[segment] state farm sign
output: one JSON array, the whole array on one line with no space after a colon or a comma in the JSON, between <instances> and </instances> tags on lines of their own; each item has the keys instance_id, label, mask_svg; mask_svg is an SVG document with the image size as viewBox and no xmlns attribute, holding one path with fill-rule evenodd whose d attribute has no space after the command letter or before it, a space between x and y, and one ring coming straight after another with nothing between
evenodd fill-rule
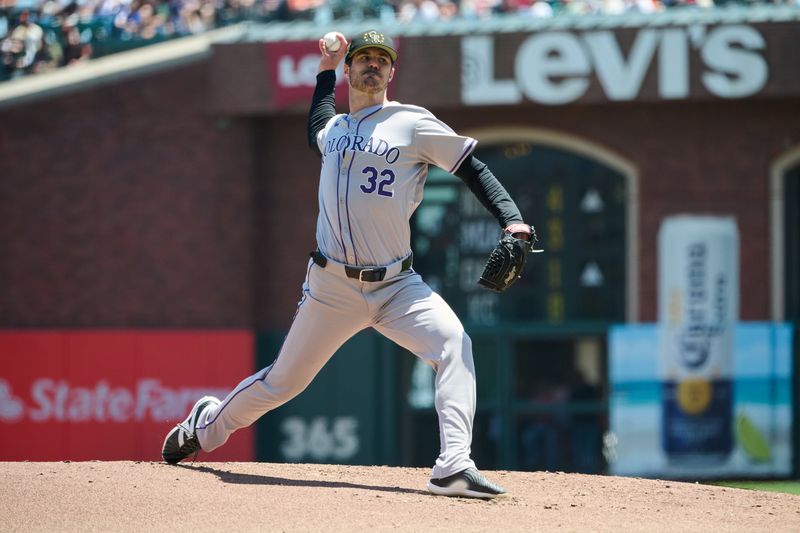
<instances>
[{"instance_id":1,"label":"state farm sign","mask_svg":"<svg viewBox=\"0 0 800 533\"><path fill-rule=\"evenodd\" d=\"M630 101L639 98L646 74L655 66L657 81L657 98L667 100L689 98L692 80L696 78L708 93L717 97L731 99L748 97L759 92L769 80L769 68L763 54L767 43L761 33L747 24L714 27L694 26L679 28L647 28L636 31L629 49L624 52L614 31L605 30L576 33L555 31L533 34L522 41L515 51L513 78L499 79L495 73L495 36L469 36L461 39L462 61L462 102L467 105L516 104L525 98L546 105L566 104L583 98L595 79L608 101ZM700 62L691 60L696 53Z\"/></svg>"},{"instance_id":2,"label":"state farm sign","mask_svg":"<svg viewBox=\"0 0 800 533\"><path fill-rule=\"evenodd\" d=\"M67 380L44 377L35 379L27 391L14 391L11 384L0 378L0 422L13 423L28 420L34 422L70 422L74 423L95 422L105 423L160 422L183 419L196 400L207 394L223 398L228 392L227 388L189 387L171 388L163 385L160 380L154 378L137 380L132 386L117 386L104 379L88 386L76 385Z\"/></svg>"},{"instance_id":3,"label":"state farm sign","mask_svg":"<svg viewBox=\"0 0 800 533\"><path fill-rule=\"evenodd\" d=\"M191 407L200 397L209 394L222 398L243 378L254 371L253 335L248 331L83 331L0 331L0 359L4 362L0 371L0 460L159 460L164 436L173 425L183 420ZM252 460L254 455L254 431L248 428L235 434L226 445L204 456L203 460Z\"/></svg>"}]
</instances>

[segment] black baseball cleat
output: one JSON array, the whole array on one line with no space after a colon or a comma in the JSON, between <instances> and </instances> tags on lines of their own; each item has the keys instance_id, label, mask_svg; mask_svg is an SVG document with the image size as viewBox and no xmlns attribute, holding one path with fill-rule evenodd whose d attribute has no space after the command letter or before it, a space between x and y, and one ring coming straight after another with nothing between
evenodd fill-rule
<instances>
[{"instance_id":1,"label":"black baseball cleat","mask_svg":"<svg viewBox=\"0 0 800 533\"><path fill-rule=\"evenodd\" d=\"M200 444L195 434L196 427L202 413L207 407L219 405L221 402L217 398L210 396L205 396L195 403L188 416L183 422L177 425L169 432L164 441L162 451L162 456L165 461L170 464L176 464L194 453L195 457L201 449Z\"/></svg>"},{"instance_id":2,"label":"black baseball cleat","mask_svg":"<svg viewBox=\"0 0 800 533\"><path fill-rule=\"evenodd\" d=\"M442 478L431 478L427 485L428 490L436 495L491 499L506 492L504 488L489 481L475 468L469 468L452 475Z\"/></svg>"}]
</instances>

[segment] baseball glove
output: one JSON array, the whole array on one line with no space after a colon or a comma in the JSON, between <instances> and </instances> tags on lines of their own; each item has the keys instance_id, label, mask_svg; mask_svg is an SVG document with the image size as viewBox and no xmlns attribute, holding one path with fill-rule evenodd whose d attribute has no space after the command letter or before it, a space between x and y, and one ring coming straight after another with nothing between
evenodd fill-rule
<instances>
[{"instance_id":1,"label":"baseball glove","mask_svg":"<svg viewBox=\"0 0 800 533\"><path fill-rule=\"evenodd\" d=\"M529 240L517 238L508 231L504 231L498 243L492 251L482 273L478 283L483 286L495 292L503 292L520 278L525 265L528 252L542 252L533 248L537 239L534 228L530 226Z\"/></svg>"}]
</instances>

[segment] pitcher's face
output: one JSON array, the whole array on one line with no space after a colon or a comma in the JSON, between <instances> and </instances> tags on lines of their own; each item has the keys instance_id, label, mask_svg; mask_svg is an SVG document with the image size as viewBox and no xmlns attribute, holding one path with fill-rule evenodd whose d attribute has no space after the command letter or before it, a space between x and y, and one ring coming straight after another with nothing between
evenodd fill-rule
<instances>
[{"instance_id":1,"label":"pitcher's face","mask_svg":"<svg viewBox=\"0 0 800 533\"><path fill-rule=\"evenodd\" d=\"M394 74L394 70L391 58L387 52L379 48L365 48L354 55L349 66L345 64L345 73L352 88L365 93L374 94L385 91Z\"/></svg>"}]
</instances>

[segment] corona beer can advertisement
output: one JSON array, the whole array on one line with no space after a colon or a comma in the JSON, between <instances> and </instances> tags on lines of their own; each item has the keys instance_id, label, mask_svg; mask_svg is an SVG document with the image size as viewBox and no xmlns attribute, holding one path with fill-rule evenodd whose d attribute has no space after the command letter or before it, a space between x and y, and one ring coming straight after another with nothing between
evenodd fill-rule
<instances>
[{"instance_id":1,"label":"corona beer can advertisement","mask_svg":"<svg viewBox=\"0 0 800 533\"><path fill-rule=\"evenodd\" d=\"M680 215L666 218L661 227L658 240L659 273L658 296L659 355L662 388L662 449L671 463L704 464L726 461L733 448L732 378L734 370L734 333L738 319L738 234L735 220L730 217Z\"/></svg>"},{"instance_id":2,"label":"corona beer can advertisement","mask_svg":"<svg viewBox=\"0 0 800 533\"><path fill-rule=\"evenodd\" d=\"M605 443L611 471L616 474L696 479L730 476L758 477L790 474L792 466L791 453L792 392L791 369L792 334L790 325L766 323L739 323L739 240L736 222L733 217L680 215L665 218L658 234L658 323L651 325L626 325L613 328L610 334L610 430Z\"/></svg>"}]
</instances>

